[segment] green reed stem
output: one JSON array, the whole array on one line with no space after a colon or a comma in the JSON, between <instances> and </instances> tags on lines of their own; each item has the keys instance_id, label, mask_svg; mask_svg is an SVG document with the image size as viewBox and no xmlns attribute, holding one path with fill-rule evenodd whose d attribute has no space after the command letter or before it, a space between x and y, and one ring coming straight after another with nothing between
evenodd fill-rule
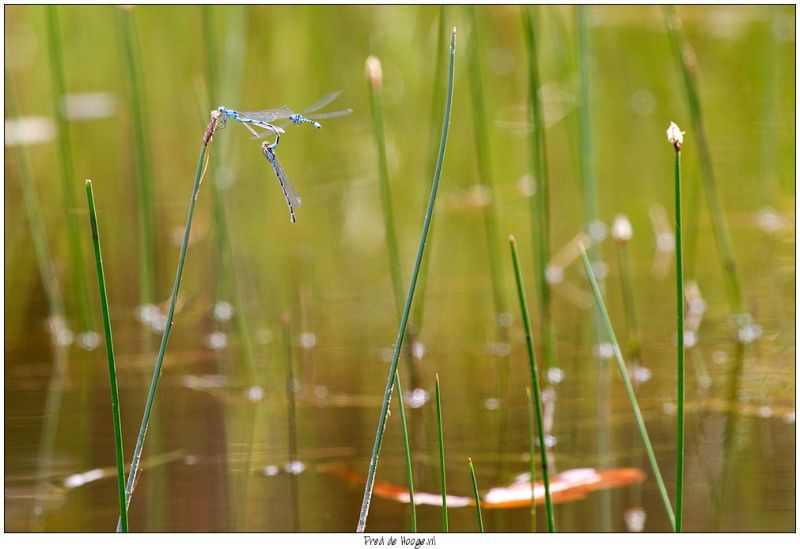
<instances>
[{"instance_id":1,"label":"green reed stem","mask_svg":"<svg viewBox=\"0 0 800 549\"><path fill-rule=\"evenodd\" d=\"M487 240L489 265L496 316L506 312L507 307L502 286L503 277L498 245L498 228L495 200L495 187L492 174L489 135L481 75L480 54L475 7L468 4L465 8L469 24L469 39L467 48L468 68L474 125L474 134L476 145L476 157L480 184L486 188L488 197L483 208L484 226Z\"/></svg>"},{"instance_id":2,"label":"green reed stem","mask_svg":"<svg viewBox=\"0 0 800 549\"><path fill-rule=\"evenodd\" d=\"M78 346L87 350L93 350L95 344L89 342L96 336L90 302L88 280L85 268L83 242L78 221L73 164L73 155L66 109L66 90L57 5L49 5L46 12L50 67L52 83L54 115L58 130L58 144L63 204L72 281L73 306L77 308L79 332L77 336ZM77 420L74 439L78 462L81 467L89 467L90 457L90 445L85 442L91 439L89 414L80 414ZM91 389L90 368L88 362L79 369L78 380L79 410L91 410L93 394ZM75 496L80 500L84 500L86 495L82 493Z\"/></svg>"},{"instance_id":3,"label":"green reed stem","mask_svg":"<svg viewBox=\"0 0 800 549\"><path fill-rule=\"evenodd\" d=\"M596 279L593 272L590 261L583 246L579 245L581 255L585 270L590 282L597 307L607 334L612 345L618 366L618 370L624 384L626 392L632 408L636 422L639 431L655 476L660 495L672 527L675 528L675 516L655 456L654 452L626 366Z\"/></svg>"},{"instance_id":4,"label":"green reed stem","mask_svg":"<svg viewBox=\"0 0 800 549\"><path fill-rule=\"evenodd\" d=\"M591 48L587 6L576 6L576 29L579 84L578 103L579 163L585 230L590 237L588 253L593 264L600 262L600 245L594 240L595 226L598 222L598 195L595 174L595 162L592 137L593 126L591 96L591 75L589 55ZM597 406L596 413L598 419L597 442L598 462L601 467L608 467L610 463L611 446L610 409L610 379L606 360L598 356L595 361ZM609 531L612 527L612 519L613 503L610 491L603 491L598 496L597 500L602 530ZM595 344L599 345L602 341L602 330L597 313L592 313L592 328Z\"/></svg>"},{"instance_id":5,"label":"green reed stem","mask_svg":"<svg viewBox=\"0 0 800 549\"><path fill-rule=\"evenodd\" d=\"M402 386L401 387L399 372L395 372L395 389L397 395L402 434L402 440L404 451L407 481L409 489L410 521L410 528L412 532L417 533L417 525L416 510L414 498L414 491L413 472L409 439Z\"/></svg>"},{"instance_id":6,"label":"green reed stem","mask_svg":"<svg viewBox=\"0 0 800 549\"><path fill-rule=\"evenodd\" d=\"M158 384L173 323L174 314L181 283L188 246L190 233L194 212L205 167L205 162L209 144L213 136L213 131L217 128L213 121L202 140L183 238L179 255L177 270L172 292L164 331L156 360L153 376L147 398L131 463L131 467L126 486L126 506L129 508L132 495L138 479L139 467L145 438L149 424Z\"/></svg>"},{"instance_id":7,"label":"green reed stem","mask_svg":"<svg viewBox=\"0 0 800 549\"><path fill-rule=\"evenodd\" d=\"M112 415L114 426L114 434L120 513L120 526L122 532L128 532L128 520L125 493L125 467L120 412L120 407L112 333L102 257L99 231L92 185L91 180L86 180L86 191L94 250L103 323L107 354L112 408Z\"/></svg>"},{"instance_id":8,"label":"green reed stem","mask_svg":"<svg viewBox=\"0 0 800 549\"><path fill-rule=\"evenodd\" d=\"M449 532L448 510L447 505L445 455L444 450L444 441L443 426L441 408L441 398L440 381L437 373L435 376L435 393L436 415L438 440L440 471L440 479L442 503L442 508L443 530L445 533Z\"/></svg>"},{"instance_id":9,"label":"green reed stem","mask_svg":"<svg viewBox=\"0 0 800 549\"><path fill-rule=\"evenodd\" d=\"M472 482L473 492L476 507L478 524L480 532L483 533L485 532L480 500L476 476L472 460L469 457L468 460L469 468Z\"/></svg>"},{"instance_id":10,"label":"green reed stem","mask_svg":"<svg viewBox=\"0 0 800 549\"><path fill-rule=\"evenodd\" d=\"M526 337L526 341L536 417L540 456L542 463L542 474L545 491L545 507L548 532L555 532L554 515L550 493L548 460L544 436L544 428L541 398L532 332L527 303L515 238L510 234L509 240L518 295ZM533 477L531 481L533 491Z\"/></svg>"},{"instance_id":11,"label":"green reed stem","mask_svg":"<svg viewBox=\"0 0 800 549\"><path fill-rule=\"evenodd\" d=\"M15 157L19 174L20 185L22 190L24 206L30 227L30 233L39 268L41 279L47 298L52 321L53 337L58 337L57 331L67 329L63 297L59 284L57 275L48 241L42 209L31 173L30 164L25 145L19 144L16 149ZM9 117L14 119L19 117L19 108L16 91L7 71L5 71L6 93L6 104Z\"/></svg>"},{"instance_id":12,"label":"green reed stem","mask_svg":"<svg viewBox=\"0 0 800 549\"><path fill-rule=\"evenodd\" d=\"M402 316L402 283L399 254L389 187L386 154L381 92L382 80L382 71L379 59L372 56L366 61L367 78L370 90L371 108L374 134L378 156L379 174L379 183L386 236L389 266L398 319ZM412 531L416 533L416 512L414 500L413 475L409 441L402 391L398 372L396 372L395 382L401 421L403 444L406 463ZM406 341L406 354L409 366L409 371L413 381L415 372L409 341Z\"/></svg>"},{"instance_id":13,"label":"green reed stem","mask_svg":"<svg viewBox=\"0 0 800 549\"><path fill-rule=\"evenodd\" d=\"M526 391L528 416L528 426L529 458L531 493L531 507L530 511L531 519L531 532L537 532L536 513L536 503L534 493L536 475L535 470L535 458L536 452L534 438L535 438L534 429L535 418L533 401L530 387L526 387Z\"/></svg>"},{"instance_id":14,"label":"green reed stem","mask_svg":"<svg viewBox=\"0 0 800 549\"><path fill-rule=\"evenodd\" d=\"M507 304L503 286L504 276L499 245L499 235L490 143L489 138L489 125L486 119L485 98L481 74L479 34L475 6L466 4L465 9L469 25L469 39L467 45L468 72L471 98L479 184L486 191L487 197L482 209L494 306L495 333L499 343L508 344L508 337ZM505 456L508 437L509 409L504 407L496 418L497 447L496 451L499 456ZM509 397L509 359L507 354L502 354L497 367L496 388L498 396L505 399ZM497 465L497 476L502 479L505 477L505 459L499 459Z\"/></svg>"},{"instance_id":15,"label":"green reed stem","mask_svg":"<svg viewBox=\"0 0 800 549\"><path fill-rule=\"evenodd\" d=\"M550 255L549 243L550 238L549 188L547 169L545 122L539 94L540 84L537 44L538 13L539 7L523 6L521 12L525 34L528 57L529 92L529 107L533 126L529 143L529 168L535 180L535 192L531 196L531 213L534 224L533 232L535 236L539 292L539 307L541 322L541 338L544 348L547 367L557 367L557 361L551 312L551 290L546 278L546 270Z\"/></svg>"},{"instance_id":16,"label":"green reed stem","mask_svg":"<svg viewBox=\"0 0 800 549\"><path fill-rule=\"evenodd\" d=\"M117 8L117 17L124 58L124 68L128 93L132 132L132 147L136 185L138 195L139 247L139 269L140 305L152 304L156 300L157 282L157 270L156 223L154 211L154 200L152 184L152 174L149 155L146 144L146 116L147 112L142 74L140 50L132 15L132 8Z\"/></svg>"},{"instance_id":17,"label":"green reed stem","mask_svg":"<svg viewBox=\"0 0 800 549\"><path fill-rule=\"evenodd\" d=\"M386 386L374 444L363 498L356 532L362 533L365 529L372 493L383 434L385 426L400 354L409 318L412 301L422 261L435 203L445 152L451 112L454 76L455 48L456 30L454 26L451 35L449 61L448 83L441 139L436 169L434 173L431 191L414 266L407 294Z\"/></svg>"},{"instance_id":18,"label":"green reed stem","mask_svg":"<svg viewBox=\"0 0 800 549\"><path fill-rule=\"evenodd\" d=\"M139 302L140 306L150 305L158 301L158 274L157 221L151 164L147 143L147 107L142 66L142 57L134 19L134 7L128 6L115 9L122 53L124 79L127 93L133 164L133 178L137 194L138 236ZM166 508L163 493L167 484L165 468L157 468L152 473L147 492L147 529L157 531L165 529ZM163 448L163 427L160 421L154 420L149 427L152 452L159 453ZM142 351L149 355L153 352L153 341L148 329L142 325Z\"/></svg>"},{"instance_id":19,"label":"green reed stem","mask_svg":"<svg viewBox=\"0 0 800 549\"><path fill-rule=\"evenodd\" d=\"M684 332L683 254L682 243L681 208L681 158L680 145L675 145L674 177L675 201L675 246L676 268L676 300L677 322L677 390L676 477L675 532L682 532L683 489L684 455Z\"/></svg>"},{"instance_id":20,"label":"green reed stem","mask_svg":"<svg viewBox=\"0 0 800 549\"><path fill-rule=\"evenodd\" d=\"M579 148L581 191L583 201L584 221L587 233L592 236L591 226L598 219L597 206L597 193L594 172L594 160L592 144L592 126L591 109L589 51L586 6L576 6L577 47L579 80L578 114L579 132ZM597 260L600 253L592 238L590 242L589 254L593 262Z\"/></svg>"},{"instance_id":21,"label":"green reed stem","mask_svg":"<svg viewBox=\"0 0 800 549\"><path fill-rule=\"evenodd\" d=\"M379 185L387 248L392 285L397 311L402 311L402 281L397 238L395 229L394 216L391 199L385 141L381 88L382 84L382 71L379 60L374 56L367 59L367 77L370 93L371 114L378 161Z\"/></svg>"},{"instance_id":22,"label":"green reed stem","mask_svg":"<svg viewBox=\"0 0 800 549\"><path fill-rule=\"evenodd\" d=\"M58 129L59 160L61 172L63 203L69 246L73 288L77 301L80 329L83 333L92 331L93 325L89 302L87 276L84 269L82 243L76 214L76 201L73 180L73 160L70 136L63 105L63 101L66 94L57 8L54 4L46 7L51 79L52 77L54 113Z\"/></svg>"},{"instance_id":23,"label":"green reed stem","mask_svg":"<svg viewBox=\"0 0 800 549\"><path fill-rule=\"evenodd\" d=\"M700 101L696 81L696 68L694 55L689 45L684 38L680 29L681 23L672 6L664 6L664 11L667 30L674 57L680 71L689 108L700 163L703 185L712 223L713 231L720 259L730 306L738 323L747 323L748 319L745 310L728 228L721 199L714 175L710 149L705 131ZM696 238L696 230L689 235L693 243Z\"/></svg>"}]
</instances>

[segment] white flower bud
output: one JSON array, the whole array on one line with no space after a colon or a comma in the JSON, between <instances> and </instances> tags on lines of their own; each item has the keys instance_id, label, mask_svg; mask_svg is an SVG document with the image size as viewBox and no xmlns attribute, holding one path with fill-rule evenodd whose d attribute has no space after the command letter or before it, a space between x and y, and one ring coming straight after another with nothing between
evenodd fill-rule
<instances>
[{"instance_id":1,"label":"white flower bud","mask_svg":"<svg viewBox=\"0 0 800 549\"><path fill-rule=\"evenodd\" d=\"M633 228L628 218L622 214L618 214L613 221L611 232L614 239L621 242L625 242L630 241L633 235Z\"/></svg>"},{"instance_id":2,"label":"white flower bud","mask_svg":"<svg viewBox=\"0 0 800 549\"><path fill-rule=\"evenodd\" d=\"M673 122L671 122L667 130L667 138L670 143L675 147L676 151L680 151L683 141L683 136L686 132L682 132L678 126Z\"/></svg>"}]
</instances>

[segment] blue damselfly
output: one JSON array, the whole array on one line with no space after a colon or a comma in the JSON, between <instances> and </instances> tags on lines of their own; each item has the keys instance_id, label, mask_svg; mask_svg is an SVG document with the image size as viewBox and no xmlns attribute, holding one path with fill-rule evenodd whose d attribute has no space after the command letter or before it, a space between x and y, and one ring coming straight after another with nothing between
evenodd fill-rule
<instances>
[{"instance_id":1,"label":"blue damselfly","mask_svg":"<svg viewBox=\"0 0 800 549\"><path fill-rule=\"evenodd\" d=\"M332 112L316 113L321 109L329 104L340 95L342 91L334 91L327 94L301 112L296 112L287 106L259 111L240 111L221 106L212 112L212 119L204 135L204 142L208 143L216 129L224 127L227 119L233 119L243 124L254 137L261 138L273 134L275 138L273 142L265 141L261 144L262 152L272 167L280 184L290 212L290 218L293 224L296 220L294 209L300 206L301 200L299 195L291 183L286 173L275 154L281 134L285 132L284 126L289 123L299 125L306 123L318 129L322 127L320 123L308 117L309 115L318 120L327 119L346 115L351 113L353 109L344 109ZM253 128L258 128L266 131L260 134Z\"/></svg>"},{"instance_id":2,"label":"blue damselfly","mask_svg":"<svg viewBox=\"0 0 800 549\"><path fill-rule=\"evenodd\" d=\"M261 145L262 152L272 167L281 186L290 214L291 223L295 223L296 219L294 209L301 205L301 199L298 193L292 184L274 152L274 146L265 140Z\"/></svg>"}]
</instances>

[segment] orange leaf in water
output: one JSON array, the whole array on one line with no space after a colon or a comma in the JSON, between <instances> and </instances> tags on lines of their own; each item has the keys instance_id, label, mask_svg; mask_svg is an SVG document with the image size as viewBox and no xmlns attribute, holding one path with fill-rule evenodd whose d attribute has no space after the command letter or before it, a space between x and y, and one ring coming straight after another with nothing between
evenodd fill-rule
<instances>
[{"instance_id":1,"label":"orange leaf in water","mask_svg":"<svg viewBox=\"0 0 800 549\"><path fill-rule=\"evenodd\" d=\"M593 491L626 486L643 482L645 478L644 472L635 468L624 468L599 471L591 468L580 468L563 471L550 479L550 490L553 503L561 503L583 499L588 493ZM545 497L544 484L537 480L532 491L528 474L519 475L515 482L507 486L492 488L480 499L483 508L514 508L530 506L532 497L536 504L543 504ZM410 502L408 490L404 487L387 482L375 481L372 493L379 497L403 503ZM441 506L441 494L414 491L415 505L424 505ZM474 506L473 497L447 495L447 506L453 508ZM349 472L337 470L327 471L334 476L361 483L365 482L364 478Z\"/></svg>"}]
</instances>

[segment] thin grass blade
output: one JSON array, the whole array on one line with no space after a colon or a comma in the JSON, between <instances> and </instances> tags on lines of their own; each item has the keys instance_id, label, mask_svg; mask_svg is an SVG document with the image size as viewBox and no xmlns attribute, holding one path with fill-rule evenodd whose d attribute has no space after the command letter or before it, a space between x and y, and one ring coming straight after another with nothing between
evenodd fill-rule
<instances>
[{"instance_id":1,"label":"thin grass blade","mask_svg":"<svg viewBox=\"0 0 800 549\"><path fill-rule=\"evenodd\" d=\"M639 405L619 346L607 311L589 260L583 245L579 244L579 248L584 267L590 282L597 307L606 331L612 345L618 366L619 373L622 378L626 392L632 407L637 426L647 453L658 486L659 492L671 525L675 528L675 515L661 475Z\"/></svg>"},{"instance_id":2,"label":"thin grass blade","mask_svg":"<svg viewBox=\"0 0 800 549\"><path fill-rule=\"evenodd\" d=\"M532 329L530 321L527 302L515 238L510 234L509 240L518 295L526 338L526 342L533 394L540 454L542 465L542 474L545 491L545 503L548 532L553 533L555 529L554 515L550 491L548 458L544 436L544 425L542 409L541 393L538 380L538 373L535 356L532 333Z\"/></svg>"},{"instance_id":3,"label":"thin grass blade","mask_svg":"<svg viewBox=\"0 0 800 549\"><path fill-rule=\"evenodd\" d=\"M117 474L120 515L120 526L121 532L128 533L128 520L125 491L125 468L117 377L109 310L98 225L92 184L91 180L86 180L86 191L97 274L105 340L107 353L114 431L115 453L117 465Z\"/></svg>"},{"instance_id":4,"label":"thin grass blade","mask_svg":"<svg viewBox=\"0 0 800 549\"><path fill-rule=\"evenodd\" d=\"M131 464L131 468L126 485L126 508L129 508L132 495L136 485L143 446L153 407L171 330L173 325L174 314L183 274L194 212L198 197L200 185L205 171L208 148L219 120L213 117L202 140L183 238L179 255L177 269L164 330L154 369L153 376L144 409ZM122 525L118 524L118 531Z\"/></svg>"},{"instance_id":5,"label":"thin grass blade","mask_svg":"<svg viewBox=\"0 0 800 549\"><path fill-rule=\"evenodd\" d=\"M535 459L536 452L535 445L535 430L534 426L535 420L535 415L531 389L530 387L526 387L526 393L527 407L529 455L530 481L532 492L535 485L536 476ZM536 503L532 493L530 509L531 521L531 531L535 533L537 529L536 516Z\"/></svg>"},{"instance_id":6,"label":"thin grass blade","mask_svg":"<svg viewBox=\"0 0 800 549\"><path fill-rule=\"evenodd\" d=\"M442 132L436 168L434 174L430 197L424 221L416 258L407 294L386 386L366 482L357 528L357 532L361 533L365 530L382 440L384 431L400 354L409 318L412 301L424 253L428 233L433 215L434 207L445 153L451 113L455 64L456 30L454 26L451 35L449 61L448 83Z\"/></svg>"},{"instance_id":7,"label":"thin grass blade","mask_svg":"<svg viewBox=\"0 0 800 549\"><path fill-rule=\"evenodd\" d=\"M472 482L473 492L475 503L477 515L477 519L479 527L480 532L483 533L485 532L480 499L476 476L473 463L470 457L468 460L469 468Z\"/></svg>"},{"instance_id":8,"label":"thin grass blade","mask_svg":"<svg viewBox=\"0 0 800 549\"><path fill-rule=\"evenodd\" d=\"M439 455L440 471L441 496L442 498L443 530L445 533L449 532L449 524L447 506L446 479L443 426L441 408L441 397L440 382L438 374L435 375L435 397Z\"/></svg>"}]
</instances>

